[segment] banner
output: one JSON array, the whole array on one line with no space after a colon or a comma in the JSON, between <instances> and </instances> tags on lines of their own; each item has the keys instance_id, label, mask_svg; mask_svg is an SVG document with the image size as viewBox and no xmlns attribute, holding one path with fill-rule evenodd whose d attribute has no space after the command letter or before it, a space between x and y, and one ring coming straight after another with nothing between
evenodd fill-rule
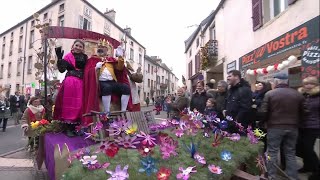
<instances>
[{"instance_id":1,"label":"banner","mask_svg":"<svg viewBox=\"0 0 320 180\"><path fill-rule=\"evenodd\" d=\"M302 75L302 79L309 76L315 76L319 78L320 76L320 70L319 72L320 66L320 62L319 64L320 59L320 55L319 38L305 45L302 49L302 58L301 56L302 64L302 69L301 67Z\"/></svg>"},{"instance_id":2,"label":"banner","mask_svg":"<svg viewBox=\"0 0 320 180\"><path fill-rule=\"evenodd\" d=\"M293 29L273 40L250 52L239 59L239 66L240 70L244 72L250 66L255 64L259 64L263 61L267 59L290 50L298 48L302 49L304 47L310 43L319 39L319 22L320 16L318 16ZM305 67L306 65L303 61L301 66Z\"/></svg>"},{"instance_id":3,"label":"banner","mask_svg":"<svg viewBox=\"0 0 320 180\"><path fill-rule=\"evenodd\" d=\"M48 29L48 31L46 35L47 38L55 38L74 39L84 39L95 40L104 39L108 41L115 48L117 48L120 44L120 42L108 36L94 32L81 29L67 27L53 26L49 26Z\"/></svg>"}]
</instances>

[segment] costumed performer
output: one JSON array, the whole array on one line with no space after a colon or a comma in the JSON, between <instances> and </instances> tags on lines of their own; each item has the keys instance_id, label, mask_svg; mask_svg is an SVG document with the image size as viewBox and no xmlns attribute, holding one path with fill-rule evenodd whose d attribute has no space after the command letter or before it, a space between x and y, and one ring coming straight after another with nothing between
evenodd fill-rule
<instances>
[{"instance_id":1,"label":"costumed performer","mask_svg":"<svg viewBox=\"0 0 320 180\"><path fill-rule=\"evenodd\" d=\"M140 100L138 92L138 88L136 84L136 82L139 83L141 83L143 78L143 75L141 74L141 70L140 66L134 73L134 70L129 62L126 62L126 66L128 73L128 77L130 84L131 93L132 103L132 108L128 109L131 111L141 111Z\"/></svg>"},{"instance_id":2,"label":"costumed performer","mask_svg":"<svg viewBox=\"0 0 320 180\"><path fill-rule=\"evenodd\" d=\"M101 60L103 61L97 63L95 69L99 69L98 76L100 88L100 93L102 97L102 102L104 107L104 111L108 113L110 112L111 94L116 93L121 96L121 111L126 111L130 96L130 87L126 84L118 82L117 78L115 74L115 70L122 71L124 70L124 62L123 55L124 53L123 49L119 48L120 46L117 49L116 56L118 57L117 61L115 58L109 57L107 56L108 46L106 46L102 43L99 48L98 51L98 55L101 57L107 57Z\"/></svg>"},{"instance_id":3,"label":"costumed performer","mask_svg":"<svg viewBox=\"0 0 320 180\"><path fill-rule=\"evenodd\" d=\"M36 126L36 124L34 125L30 124L33 122L39 121L44 118L45 114L45 109L43 105L41 105L41 102L39 97L32 97L31 99L30 97L29 103L26 110L24 112L21 119L21 128L23 129L24 135L28 137L28 145L31 151L38 148L39 138L34 132L32 128L34 128L31 126Z\"/></svg>"},{"instance_id":4,"label":"costumed performer","mask_svg":"<svg viewBox=\"0 0 320 180\"><path fill-rule=\"evenodd\" d=\"M64 51L61 50L62 47L56 48L56 54L58 58L57 66L60 73L64 73L63 72L67 71L65 78L62 83L56 98L55 105L54 114L53 118L62 122L66 123L70 125L67 131L68 136L74 136L74 125L79 123L82 118L82 112L83 90L83 70L85 67L88 58L86 54L84 54L84 43L80 40L75 40L73 44L71 52L69 53L63 58Z\"/></svg>"},{"instance_id":5,"label":"costumed performer","mask_svg":"<svg viewBox=\"0 0 320 180\"><path fill-rule=\"evenodd\" d=\"M94 53L89 59L84 71L84 89L83 114L90 113L91 110L100 112L100 101L102 100L103 107L102 111L106 112L110 112L110 106L111 102L116 104L121 100L121 110L131 109L132 104L130 96L130 91L129 80L127 76L127 71L124 64L123 54L119 54L124 51L118 47L118 60L112 57L114 53L114 49L112 44L105 40L99 40L98 45L94 49ZM83 118L82 125L87 126L93 122L93 118L88 116ZM118 98L121 94L121 99Z\"/></svg>"}]
</instances>

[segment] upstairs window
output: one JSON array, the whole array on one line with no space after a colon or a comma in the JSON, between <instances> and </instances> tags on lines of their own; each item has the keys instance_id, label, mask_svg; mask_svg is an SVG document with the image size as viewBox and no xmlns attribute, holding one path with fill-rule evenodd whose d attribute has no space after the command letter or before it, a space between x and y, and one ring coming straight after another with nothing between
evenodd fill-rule
<instances>
[{"instance_id":1,"label":"upstairs window","mask_svg":"<svg viewBox=\"0 0 320 180\"><path fill-rule=\"evenodd\" d=\"M91 22L86 18L80 15L79 20L79 27L80 29L89 30L89 32L92 28Z\"/></svg>"},{"instance_id":2,"label":"upstairs window","mask_svg":"<svg viewBox=\"0 0 320 180\"><path fill-rule=\"evenodd\" d=\"M64 27L64 15L62 15L58 17L58 26L63 27Z\"/></svg>"},{"instance_id":3,"label":"upstairs window","mask_svg":"<svg viewBox=\"0 0 320 180\"><path fill-rule=\"evenodd\" d=\"M59 7L59 13L64 11L65 9L64 4L61 4Z\"/></svg>"}]
</instances>

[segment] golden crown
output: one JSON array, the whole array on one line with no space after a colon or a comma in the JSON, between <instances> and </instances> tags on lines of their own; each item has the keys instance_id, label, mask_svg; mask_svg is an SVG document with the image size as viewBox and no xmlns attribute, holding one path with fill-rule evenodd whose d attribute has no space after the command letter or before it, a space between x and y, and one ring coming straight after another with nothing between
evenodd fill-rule
<instances>
[{"instance_id":1,"label":"golden crown","mask_svg":"<svg viewBox=\"0 0 320 180\"><path fill-rule=\"evenodd\" d=\"M112 45L109 43L110 42L104 39L99 39L98 43L98 47L109 47Z\"/></svg>"}]
</instances>

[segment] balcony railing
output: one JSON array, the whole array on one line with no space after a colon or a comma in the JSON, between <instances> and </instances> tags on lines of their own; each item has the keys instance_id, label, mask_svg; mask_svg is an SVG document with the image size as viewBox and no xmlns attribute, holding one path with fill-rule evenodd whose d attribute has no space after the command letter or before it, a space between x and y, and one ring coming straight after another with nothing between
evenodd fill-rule
<instances>
[{"instance_id":1,"label":"balcony railing","mask_svg":"<svg viewBox=\"0 0 320 180\"><path fill-rule=\"evenodd\" d=\"M205 45L204 47L201 47L201 68L202 70L206 70L209 66L215 65L216 61L217 63L218 55L218 41L216 40L209 40Z\"/></svg>"},{"instance_id":2,"label":"balcony railing","mask_svg":"<svg viewBox=\"0 0 320 180\"><path fill-rule=\"evenodd\" d=\"M163 90L167 88L169 86L167 84L163 83L160 84L160 89Z\"/></svg>"}]
</instances>

